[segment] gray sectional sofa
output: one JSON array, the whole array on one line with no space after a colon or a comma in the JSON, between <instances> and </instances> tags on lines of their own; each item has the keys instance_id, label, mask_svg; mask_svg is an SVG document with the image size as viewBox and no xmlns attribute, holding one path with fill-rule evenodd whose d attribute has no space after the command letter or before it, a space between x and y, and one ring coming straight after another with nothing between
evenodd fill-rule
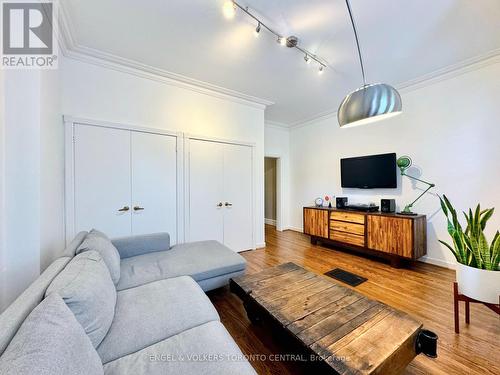
<instances>
[{"instance_id":1,"label":"gray sectional sofa","mask_svg":"<svg viewBox=\"0 0 500 375\"><path fill-rule=\"evenodd\" d=\"M0 316L0 375L21 374L108 374L256 374L220 321L217 312L204 292L227 284L229 278L243 274L246 265L244 258L216 241L206 241L170 246L168 234L162 233L109 240L102 232L94 231L79 233L65 250L62 257L54 261L32 285Z\"/></svg>"}]
</instances>

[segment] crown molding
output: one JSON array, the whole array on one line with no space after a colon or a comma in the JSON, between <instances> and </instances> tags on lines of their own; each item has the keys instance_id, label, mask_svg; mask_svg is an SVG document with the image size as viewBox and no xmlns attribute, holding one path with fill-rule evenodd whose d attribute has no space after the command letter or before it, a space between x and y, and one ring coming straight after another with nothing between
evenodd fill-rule
<instances>
[{"instance_id":1,"label":"crown molding","mask_svg":"<svg viewBox=\"0 0 500 375\"><path fill-rule=\"evenodd\" d=\"M472 71L478 70L496 63L500 63L500 49L496 49L483 54L460 62L408 81L395 85L398 91L404 94L424 88L446 80L454 78ZM295 129L310 125L316 122L337 116L337 109L331 109L291 124L290 129Z\"/></svg>"},{"instance_id":2,"label":"crown molding","mask_svg":"<svg viewBox=\"0 0 500 375\"><path fill-rule=\"evenodd\" d=\"M78 44L75 38L75 34L69 14L62 1L60 5L59 27L60 25L59 41L60 49L65 57L75 60L88 63L120 72L151 80L203 94L221 99L228 100L260 109L264 109L268 106L274 104L274 102L215 85L174 73L129 59L118 56L95 49L83 46Z\"/></svg>"},{"instance_id":3,"label":"crown molding","mask_svg":"<svg viewBox=\"0 0 500 375\"><path fill-rule=\"evenodd\" d=\"M265 120L265 127L281 130L285 130L288 131L290 130L290 126L287 124L279 122L267 120Z\"/></svg>"},{"instance_id":4,"label":"crown molding","mask_svg":"<svg viewBox=\"0 0 500 375\"><path fill-rule=\"evenodd\" d=\"M472 58L470 58L434 71L411 80L406 81L397 85L396 84L397 89L403 93L407 93L425 87L435 84L442 81L454 78L472 71L478 70L493 64L500 62L500 48L498 48Z\"/></svg>"},{"instance_id":5,"label":"crown molding","mask_svg":"<svg viewBox=\"0 0 500 375\"><path fill-rule=\"evenodd\" d=\"M337 111L336 109L334 110L328 110L307 118L303 120L291 124L290 129L292 130L308 126L319 121L329 119L337 116Z\"/></svg>"}]
</instances>

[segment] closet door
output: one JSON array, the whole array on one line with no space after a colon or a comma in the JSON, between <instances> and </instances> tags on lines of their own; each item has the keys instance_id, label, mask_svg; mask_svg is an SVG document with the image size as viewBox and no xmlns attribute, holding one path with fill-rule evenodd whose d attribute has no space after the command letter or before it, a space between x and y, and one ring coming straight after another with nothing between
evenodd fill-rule
<instances>
[{"instance_id":1,"label":"closet door","mask_svg":"<svg viewBox=\"0 0 500 375\"><path fill-rule=\"evenodd\" d=\"M160 232L169 232L171 239L171 244L175 244L177 240L177 172L176 137L163 135L135 132L131 132L131 161L132 179L131 183L132 195L131 209L132 217L132 234L136 235Z\"/></svg>"},{"instance_id":2,"label":"closet door","mask_svg":"<svg viewBox=\"0 0 500 375\"><path fill-rule=\"evenodd\" d=\"M131 231L131 210L130 139L130 131L76 124L74 131L74 189L75 231L89 230L93 228L99 229L111 237L130 235Z\"/></svg>"},{"instance_id":3,"label":"closet door","mask_svg":"<svg viewBox=\"0 0 500 375\"><path fill-rule=\"evenodd\" d=\"M189 144L189 152L188 165L189 172L188 203L189 217L187 241L210 240L216 240L224 243L223 218L224 209L223 202L223 181L224 144L214 142L190 139Z\"/></svg>"},{"instance_id":4,"label":"closet door","mask_svg":"<svg viewBox=\"0 0 500 375\"><path fill-rule=\"evenodd\" d=\"M253 248L253 219L252 208L253 204L252 197L252 151L251 147L239 145L227 144L224 147L224 244L235 251L239 251L248 250Z\"/></svg>"}]
</instances>

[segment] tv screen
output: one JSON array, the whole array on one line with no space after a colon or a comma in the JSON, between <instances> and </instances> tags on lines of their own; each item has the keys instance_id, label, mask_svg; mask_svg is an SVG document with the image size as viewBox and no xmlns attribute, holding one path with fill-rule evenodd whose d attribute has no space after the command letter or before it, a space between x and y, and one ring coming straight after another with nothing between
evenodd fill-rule
<instances>
[{"instance_id":1,"label":"tv screen","mask_svg":"<svg viewBox=\"0 0 500 375\"><path fill-rule=\"evenodd\" d=\"M360 188L364 189L381 188L397 188L397 182L396 153L390 153L384 154L360 157L341 159L341 186L344 188Z\"/></svg>"}]
</instances>

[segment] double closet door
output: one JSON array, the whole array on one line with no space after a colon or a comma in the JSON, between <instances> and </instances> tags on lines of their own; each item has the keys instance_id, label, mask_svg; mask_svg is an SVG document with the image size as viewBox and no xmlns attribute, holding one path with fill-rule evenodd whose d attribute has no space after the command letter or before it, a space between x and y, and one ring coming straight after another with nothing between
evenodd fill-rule
<instances>
[{"instance_id":1,"label":"double closet door","mask_svg":"<svg viewBox=\"0 0 500 375\"><path fill-rule=\"evenodd\" d=\"M188 167L188 195L187 240L192 241L212 239L223 243L234 251L248 250L253 248L253 231L252 168L252 148L248 146L195 139L188 139L189 144Z\"/></svg>"},{"instance_id":2,"label":"double closet door","mask_svg":"<svg viewBox=\"0 0 500 375\"><path fill-rule=\"evenodd\" d=\"M172 244L177 242L177 137L173 136L89 125L75 124L73 136L74 232L96 228L113 237L161 232L169 232Z\"/></svg>"}]
</instances>

